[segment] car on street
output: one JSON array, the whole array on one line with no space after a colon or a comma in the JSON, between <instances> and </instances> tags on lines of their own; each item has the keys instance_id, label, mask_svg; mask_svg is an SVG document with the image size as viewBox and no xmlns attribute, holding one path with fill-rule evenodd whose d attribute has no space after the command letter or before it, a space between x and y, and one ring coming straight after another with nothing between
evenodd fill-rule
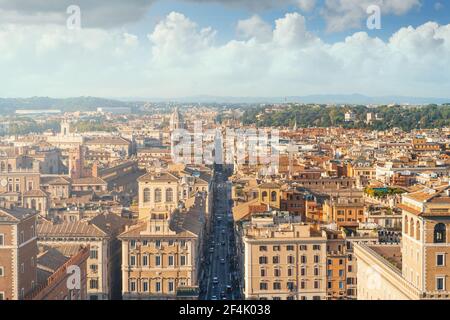
<instances>
[{"instance_id":1,"label":"car on street","mask_svg":"<svg viewBox=\"0 0 450 320\"><path fill-rule=\"evenodd\" d=\"M218 284L218 282L219 282L217 277L214 277L212 282L213 282L214 285Z\"/></svg>"}]
</instances>

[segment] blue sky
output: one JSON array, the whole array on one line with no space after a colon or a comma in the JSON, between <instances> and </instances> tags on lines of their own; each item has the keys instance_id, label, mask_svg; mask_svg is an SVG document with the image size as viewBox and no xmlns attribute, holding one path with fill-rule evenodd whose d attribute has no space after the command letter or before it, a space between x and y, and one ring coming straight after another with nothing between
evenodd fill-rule
<instances>
[{"instance_id":1,"label":"blue sky","mask_svg":"<svg viewBox=\"0 0 450 320\"><path fill-rule=\"evenodd\" d=\"M359 93L373 96L392 95L450 98L450 0L211 0L62 0L55 2L30 2L26 0L0 0L0 85L0 97L49 96L61 97L87 95L110 97L181 97L197 95L242 96L276 96L322 94L346 94ZM67 7L75 2L81 10L81 29L71 30L66 27ZM381 30L368 30L366 7L377 3L381 11Z\"/></svg>"},{"instance_id":2,"label":"blue sky","mask_svg":"<svg viewBox=\"0 0 450 320\"><path fill-rule=\"evenodd\" d=\"M292 4L281 4L275 7L267 9L259 9L255 10L244 6L236 6L224 5L216 2L210 3L195 3L183 1L166 0L162 1L157 1L150 9L147 16L148 20L144 20L137 24L139 29L145 32L149 22L154 25L172 11L181 12L202 26L210 26L219 31L220 40L225 41L229 41L235 37L235 27L238 20L245 19L256 13L269 23L273 24L275 20L284 16L286 12L292 12L299 11L298 7ZM441 24L446 24L450 23L450 0L432 1L434 0L422 1L420 7L415 8L403 15L382 15L382 29L378 30L367 30L362 22L362 28L353 28L340 32L325 32L326 24L320 12L325 0L317 0L315 9L311 12L301 12L307 18L308 29L312 30L323 39L333 42L342 40L347 36L352 33L360 30L367 31L370 35L379 37L383 39L387 39L395 32L402 27L411 25L416 27L429 21L435 21ZM438 3L443 6L438 9L434 6Z\"/></svg>"}]
</instances>

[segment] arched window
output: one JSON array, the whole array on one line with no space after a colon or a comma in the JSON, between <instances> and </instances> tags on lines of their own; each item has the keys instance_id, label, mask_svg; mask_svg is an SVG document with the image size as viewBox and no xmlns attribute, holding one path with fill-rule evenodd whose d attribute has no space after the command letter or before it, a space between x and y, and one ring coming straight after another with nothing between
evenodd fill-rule
<instances>
[{"instance_id":1,"label":"arched window","mask_svg":"<svg viewBox=\"0 0 450 320\"><path fill-rule=\"evenodd\" d=\"M166 194L165 196L166 202L173 202L173 190L172 188L168 188L167 190L166 188Z\"/></svg>"},{"instance_id":2,"label":"arched window","mask_svg":"<svg viewBox=\"0 0 450 320\"><path fill-rule=\"evenodd\" d=\"M416 240L421 240L421 230L420 223L418 220L416 223Z\"/></svg>"},{"instance_id":3,"label":"arched window","mask_svg":"<svg viewBox=\"0 0 450 320\"><path fill-rule=\"evenodd\" d=\"M145 188L143 192L143 199L144 203L147 203L151 201L151 192L149 188Z\"/></svg>"},{"instance_id":4,"label":"arched window","mask_svg":"<svg viewBox=\"0 0 450 320\"><path fill-rule=\"evenodd\" d=\"M409 217L405 216L404 227L404 233L407 234L409 233L409 229L408 218Z\"/></svg>"},{"instance_id":5,"label":"arched window","mask_svg":"<svg viewBox=\"0 0 450 320\"><path fill-rule=\"evenodd\" d=\"M413 218L411 218L410 223L410 236L413 237L414 237L414 230L415 226Z\"/></svg>"},{"instance_id":6,"label":"arched window","mask_svg":"<svg viewBox=\"0 0 450 320\"><path fill-rule=\"evenodd\" d=\"M441 223L437 223L434 229L434 243L445 243L446 241L446 228L445 224Z\"/></svg>"},{"instance_id":7,"label":"arched window","mask_svg":"<svg viewBox=\"0 0 450 320\"><path fill-rule=\"evenodd\" d=\"M276 201L277 199L277 195L276 191L272 191L271 194L271 201Z\"/></svg>"},{"instance_id":8,"label":"arched window","mask_svg":"<svg viewBox=\"0 0 450 320\"><path fill-rule=\"evenodd\" d=\"M158 189L155 189L154 194L154 202L156 203L160 203L162 200L162 192L160 188L156 188Z\"/></svg>"},{"instance_id":9,"label":"arched window","mask_svg":"<svg viewBox=\"0 0 450 320\"><path fill-rule=\"evenodd\" d=\"M262 193L262 200L265 200L266 199L268 194L266 193L268 192L264 191Z\"/></svg>"},{"instance_id":10,"label":"arched window","mask_svg":"<svg viewBox=\"0 0 450 320\"><path fill-rule=\"evenodd\" d=\"M6 169L6 166L4 162L1 162L1 170L3 173Z\"/></svg>"}]
</instances>

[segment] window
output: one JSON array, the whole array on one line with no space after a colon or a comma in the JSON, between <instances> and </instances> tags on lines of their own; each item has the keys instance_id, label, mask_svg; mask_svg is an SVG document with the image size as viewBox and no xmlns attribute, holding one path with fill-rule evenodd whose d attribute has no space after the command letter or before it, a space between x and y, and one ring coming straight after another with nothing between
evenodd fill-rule
<instances>
[{"instance_id":1,"label":"window","mask_svg":"<svg viewBox=\"0 0 450 320\"><path fill-rule=\"evenodd\" d=\"M130 243L130 248L134 249L135 247L136 249L136 240L131 240Z\"/></svg>"},{"instance_id":2,"label":"window","mask_svg":"<svg viewBox=\"0 0 450 320\"><path fill-rule=\"evenodd\" d=\"M4 267L0 267L0 277L3 277L4 275Z\"/></svg>"},{"instance_id":3,"label":"window","mask_svg":"<svg viewBox=\"0 0 450 320\"><path fill-rule=\"evenodd\" d=\"M437 254L436 257L436 265L439 266L445 266L445 258L444 254Z\"/></svg>"},{"instance_id":4,"label":"window","mask_svg":"<svg viewBox=\"0 0 450 320\"><path fill-rule=\"evenodd\" d=\"M156 188L158 189L155 189L154 194L154 202L156 203L160 203L162 200L162 192L160 188Z\"/></svg>"},{"instance_id":5,"label":"window","mask_svg":"<svg viewBox=\"0 0 450 320\"><path fill-rule=\"evenodd\" d=\"M287 259L287 263L289 264L293 264L295 263L295 259L294 256L288 256Z\"/></svg>"},{"instance_id":6,"label":"window","mask_svg":"<svg viewBox=\"0 0 450 320\"><path fill-rule=\"evenodd\" d=\"M281 290L281 283L279 282L274 282L273 285L273 289L276 290Z\"/></svg>"},{"instance_id":7,"label":"window","mask_svg":"<svg viewBox=\"0 0 450 320\"><path fill-rule=\"evenodd\" d=\"M136 257L135 255L131 255L130 258L130 265L132 266L136 266Z\"/></svg>"},{"instance_id":8,"label":"window","mask_svg":"<svg viewBox=\"0 0 450 320\"><path fill-rule=\"evenodd\" d=\"M142 284L142 291L144 292L148 292L149 286L148 280L144 280Z\"/></svg>"},{"instance_id":9,"label":"window","mask_svg":"<svg viewBox=\"0 0 450 320\"><path fill-rule=\"evenodd\" d=\"M302 267L301 270L301 275L304 276L306 275L306 268Z\"/></svg>"},{"instance_id":10,"label":"window","mask_svg":"<svg viewBox=\"0 0 450 320\"><path fill-rule=\"evenodd\" d=\"M281 270L277 268L275 269L274 270L274 277L280 277L281 275Z\"/></svg>"},{"instance_id":11,"label":"window","mask_svg":"<svg viewBox=\"0 0 450 320\"><path fill-rule=\"evenodd\" d=\"M89 284L90 289L98 289L98 279L90 279Z\"/></svg>"},{"instance_id":12,"label":"window","mask_svg":"<svg viewBox=\"0 0 450 320\"><path fill-rule=\"evenodd\" d=\"M130 292L135 292L136 290L136 282L133 278L133 280L130 280L130 284L129 289Z\"/></svg>"},{"instance_id":13,"label":"window","mask_svg":"<svg viewBox=\"0 0 450 320\"><path fill-rule=\"evenodd\" d=\"M182 266L186 265L186 256L182 255L181 257L180 255L180 265Z\"/></svg>"},{"instance_id":14,"label":"window","mask_svg":"<svg viewBox=\"0 0 450 320\"><path fill-rule=\"evenodd\" d=\"M159 281L155 283L155 291L157 292L161 292L161 281L160 283Z\"/></svg>"},{"instance_id":15,"label":"window","mask_svg":"<svg viewBox=\"0 0 450 320\"><path fill-rule=\"evenodd\" d=\"M267 257L261 256L263 257L259 257L259 264L267 264Z\"/></svg>"},{"instance_id":16,"label":"window","mask_svg":"<svg viewBox=\"0 0 450 320\"><path fill-rule=\"evenodd\" d=\"M170 266L174 266L174 256L172 255L171 254L168 258L168 265Z\"/></svg>"},{"instance_id":17,"label":"window","mask_svg":"<svg viewBox=\"0 0 450 320\"><path fill-rule=\"evenodd\" d=\"M272 191L271 194L271 200L272 202L277 201L277 195L276 191Z\"/></svg>"},{"instance_id":18,"label":"window","mask_svg":"<svg viewBox=\"0 0 450 320\"><path fill-rule=\"evenodd\" d=\"M22 273L24 273L25 272L25 268L24 263L21 263L21 268L20 266L21 272Z\"/></svg>"},{"instance_id":19,"label":"window","mask_svg":"<svg viewBox=\"0 0 450 320\"><path fill-rule=\"evenodd\" d=\"M294 246L292 245L288 245L286 248L287 251L294 251Z\"/></svg>"},{"instance_id":20,"label":"window","mask_svg":"<svg viewBox=\"0 0 450 320\"><path fill-rule=\"evenodd\" d=\"M157 266L161 266L161 256L157 255L159 256L155 256L155 265Z\"/></svg>"},{"instance_id":21,"label":"window","mask_svg":"<svg viewBox=\"0 0 450 320\"><path fill-rule=\"evenodd\" d=\"M259 249L260 252L262 252L265 251L263 252L267 251L267 246L260 246Z\"/></svg>"},{"instance_id":22,"label":"window","mask_svg":"<svg viewBox=\"0 0 450 320\"><path fill-rule=\"evenodd\" d=\"M443 277L437 277L436 280L436 290L439 291L444 291L445 289L445 278Z\"/></svg>"},{"instance_id":23,"label":"window","mask_svg":"<svg viewBox=\"0 0 450 320\"><path fill-rule=\"evenodd\" d=\"M91 264L90 267L91 272L97 272L98 268L99 267L95 264Z\"/></svg>"},{"instance_id":24,"label":"window","mask_svg":"<svg viewBox=\"0 0 450 320\"><path fill-rule=\"evenodd\" d=\"M266 270L265 269L261 269L260 271L260 275L261 277L265 277L266 275Z\"/></svg>"},{"instance_id":25,"label":"window","mask_svg":"<svg viewBox=\"0 0 450 320\"><path fill-rule=\"evenodd\" d=\"M293 276L293 269L292 268L288 268L287 272L289 277Z\"/></svg>"},{"instance_id":26,"label":"window","mask_svg":"<svg viewBox=\"0 0 450 320\"><path fill-rule=\"evenodd\" d=\"M4 234L0 234L0 246L4 246Z\"/></svg>"},{"instance_id":27,"label":"window","mask_svg":"<svg viewBox=\"0 0 450 320\"><path fill-rule=\"evenodd\" d=\"M93 248L90 251L90 259L98 259L98 253L97 249Z\"/></svg>"},{"instance_id":28,"label":"window","mask_svg":"<svg viewBox=\"0 0 450 320\"><path fill-rule=\"evenodd\" d=\"M21 231L20 234L20 244L24 243L25 241L24 231Z\"/></svg>"},{"instance_id":29,"label":"window","mask_svg":"<svg viewBox=\"0 0 450 320\"><path fill-rule=\"evenodd\" d=\"M5 300L5 296L4 292L0 292L0 301Z\"/></svg>"},{"instance_id":30,"label":"window","mask_svg":"<svg viewBox=\"0 0 450 320\"><path fill-rule=\"evenodd\" d=\"M301 282L301 289L305 289L306 287L306 283L303 279Z\"/></svg>"},{"instance_id":31,"label":"window","mask_svg":"<svg viewBox=\"0 0 450 320\"><path fill-rule=\"evenodd\" d=\"M279 262L279 256L273 256L273 264L278 264Z\"/></svg>"},{"instance_id":32,"label":"window","mask_svg":"<svg viewBox=\"0 0 450 320\"><path fill-rule=\"evenodd\" d=\"M261 282L260 285L260 290L267 290L268 286L267 287L267 283L263 282Z\"/></svg>"},{"instance_id":33,"label":"window","mask_svg":"<svg viewBox=\"0 0 450 320\"><path fill-rule=\"evenodd\" d=\"M294 290L295 286L294 282L287 282L287 286L288 290L292 290L290 291Z\"/></svg>"},{"instance_id":34,"label":"window","mask_svg":"<svg viewBox=\"0 0 450 320\"><path fill-rule=\"evenodd\" d=\"M320 250L320 245L313 245L313 250Z\"/></svg>"},{"instance_id":35,"label":"window","mask_svg":"<svg viewBox=\"0 0 450 320\"><path fill-rule=\"evenodd\" d=\"M149 188L145 188L143 192L143 199L144 203L147 203L151 201L151 192Z\"/></svg>"},{"instance_id":36,"label":"window","mask_svg":"<svg viewBox=\"0 0 450 320\"><path fill-rule=\"evenodd\" d=\"M307 264L307 257L305 256L301 256L301 263L305 264L306 262Z\"/></svg>"},{"instance_id":37,"label":"window","mask_svg":"<svg viewBox=\"0 0 450 320\"><path fill-rule=\"evenodd\" d=\"M445 243L446 241L446 228L445 224L441 223L437 223L434 229L434 243Z\"/></svg>"},{"instance_id":38,"label":"window","mask_svg":"<svg viewBox=\"0 0 450 320\"><path fill-rule=\"evenodd\" d=\"M166 202L173 202L173 190L172 188L168 188L167 190L166 188Z\"/></svg>"},{"instance_id":39,"label":"window","mask_svg":"<svg viewBox=\"0 0 450 320\"><path fill-rule=\"evenodd\" d=\"M319 268L316 266L314 269L314 274L315 276L319 276Z\"/></svg>"},{"instance_id":40,"label":"window","mask_svg":"<svg viewBox=\"0 0 450 320\"><path fill-rule=\"evenodd\" d=\"M278 244L277 246L273 246L273 251L280 251L280 247Z\"/></svg>"},{"instance_id":41,"label":"window","mask_svg":"<svg viewBox=\"0 0 450 320\"><path fill-rule=\"evenodd\" d=\"M156 240L155 243L155 247L160 248L161 248L161 241L160 240Z\"/></svg>"},{"instance_id":42,"label":"window","mask_svg":"<svg viewBox=\"0 0 450 320\"><path fill-rule=\"evenodd\" d=\"M265 191L263 191L262 194L262 199L264 202L267 196L267 192Z\"/></svg>"},{"instance_id":43,"label":"window","mask_svg":"<svg viewBox=\"0 0 450 320\"><path fill-rule=\"evenodd\" d=\"M170 292L174 292L174 283L173 281L169 281L168 284L168 291Z\"/></svg>"},{"instance_id":44,"label":"window","mask_svg":"<svg viewBox=\"0 0 450 320\"><path fill-rule=\"evenodd\" d=\"M319 289L320 287L320 282L317 280L315 280L314 283L314 289Z\"/></svg>"},{"instance_id":45,"label":"window","mask_svg":"<svg viewBox=\"0 0 450 320\"><path fill-rule=\"evenodd\" d=\"M142 265L144 266L148 266L148 255L144 255L142 258Z\"/></svg>"},{"instance_id":46,"label":"window","mask_svg":"<svg viewBox=\"0 0 450 320\"><path fill-rule=\"evenodd\" d=\"M314 258L314 263L319 263L320 258L319 255L315 255Z\"/></svg>"}]
</instances>

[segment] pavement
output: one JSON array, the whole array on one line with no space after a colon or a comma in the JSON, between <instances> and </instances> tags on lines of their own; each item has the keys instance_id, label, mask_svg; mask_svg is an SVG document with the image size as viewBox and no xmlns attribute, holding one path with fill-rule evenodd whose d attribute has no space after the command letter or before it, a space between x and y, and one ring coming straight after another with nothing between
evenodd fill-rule
<instances>
[{"instance_id":1,"label":"pavement","mask_svg":"<svg viewBox=\"0 0 450 320\"><path fill-rule=\"evenodd\" d=\"M216 186L214 202L214 208L211 220L212 225L210 234L206 242L204 257L205 259L202 282L203 286L201 292L200 299L205 300L236 300L240 299L240 291L235 278L240 275L236 271L233 257L235 253L234 243L234 237L233 220L230 205L229 207L231 193L230 186L225 183L226 179L222 174L218 173L216 180Z\"/></svg>"}]
</instances>

